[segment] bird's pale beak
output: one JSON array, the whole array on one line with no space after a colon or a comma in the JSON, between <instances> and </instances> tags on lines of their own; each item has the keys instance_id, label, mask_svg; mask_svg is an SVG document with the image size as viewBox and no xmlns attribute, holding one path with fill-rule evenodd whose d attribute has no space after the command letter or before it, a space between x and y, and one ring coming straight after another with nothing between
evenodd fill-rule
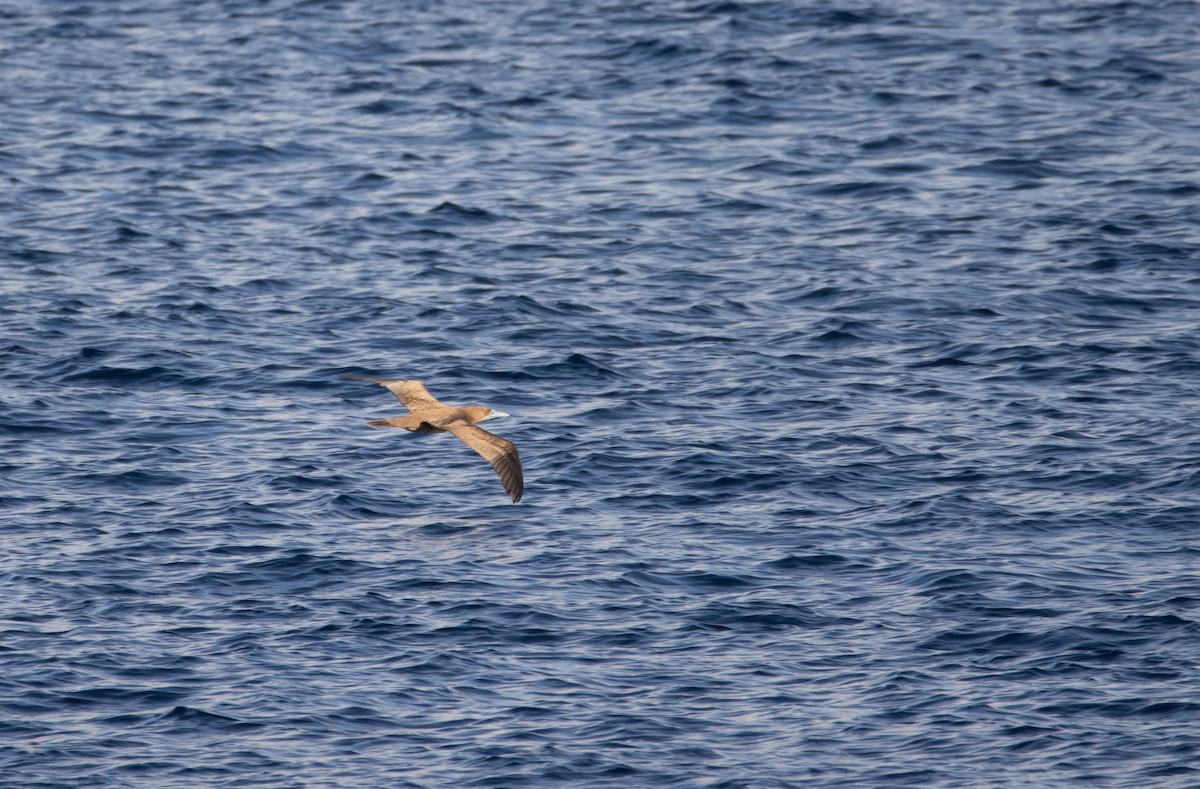
<instances>
[{"instance_id":1,"label":"bird's pale beak","mask_svg":"<svg viewBox=\"0 0 1200 789\"><path fill-rule=\"evenodd\" d=\"M510 416L509 414L502 412L491 410L484 419L479 421L484 421L490 419Z\"/></svg>"}]
</instances>

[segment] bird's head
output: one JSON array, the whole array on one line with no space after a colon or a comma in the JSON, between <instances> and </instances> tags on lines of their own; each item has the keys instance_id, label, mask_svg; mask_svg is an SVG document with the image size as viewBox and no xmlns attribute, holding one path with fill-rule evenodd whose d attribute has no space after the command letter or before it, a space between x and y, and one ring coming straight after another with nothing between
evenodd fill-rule
<instances>
[{"instance_id":1,"label":"bird's head","mask_svg":"<svg viewBox=\"0 0 1200 789\"><path fill-rule=\"evenodd\" d=\"M495 418L509 416L509 414L494 410L486 406L469 406L464 409L467 413L473 424Z\"/></svg>"}]
</instances>

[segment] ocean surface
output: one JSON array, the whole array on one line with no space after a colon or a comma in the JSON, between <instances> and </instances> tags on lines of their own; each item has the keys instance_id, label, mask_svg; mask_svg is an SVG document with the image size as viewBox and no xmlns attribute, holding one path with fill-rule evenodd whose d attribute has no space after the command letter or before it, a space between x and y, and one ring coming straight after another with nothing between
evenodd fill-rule
<instances>
[{"instance_id":1,"label":"ocean surface","mask_svg":"<svg viewBox=\"0 0 1200 789\"><path fill-rule=\"evenodd\" d=\"M0 0L0 786L27 789L253 787L689 787L1196 787L1200 778L1200 7L1194 2L937 0L363 1ZM419 379L448 404L482 403L512 415L487 426L521 448L526 498L512 505L488 464L452 437L366 428L365 421L405 413L388 391L341 374Z\"/></svg>"}]
</instances>

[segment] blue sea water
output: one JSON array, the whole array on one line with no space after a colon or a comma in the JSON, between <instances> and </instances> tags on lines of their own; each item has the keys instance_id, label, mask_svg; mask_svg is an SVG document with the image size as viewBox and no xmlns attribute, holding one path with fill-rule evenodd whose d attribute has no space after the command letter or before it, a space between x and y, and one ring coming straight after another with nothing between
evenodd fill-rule
<instances>
[{"instance_id":1,"label":"blue sea water","mask_svg":"<svg viewBox=\"0 0 1200 789\"><path fill-rule=\"evenodd\" d=\"M1192 1L700 0L533 2L386 0L0 0L0 785L7 787L1048 787L1200 787L1200 11ZM521 447L526 499L513 506L486 463L452 438L366 428L363 422L404 412L387 391L340 374L419 378L450 404L481 402L514 415L487 425Z\"/></svg>"}]
</instances>

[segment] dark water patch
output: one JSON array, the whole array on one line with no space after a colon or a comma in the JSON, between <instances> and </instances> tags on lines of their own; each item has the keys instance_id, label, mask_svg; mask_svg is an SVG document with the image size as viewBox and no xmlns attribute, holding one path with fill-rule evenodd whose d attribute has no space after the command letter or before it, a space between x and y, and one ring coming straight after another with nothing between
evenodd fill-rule
<instances>
[{"instance_id":1,"label":"dark water patch","mask_svg":"<svg viewBox=\"0 0 1200 789\"><path fill-rule=\"evenodd\" d=\"M705 630L770 630L796 628L803 629L855 624L858 620L820 615L804 607L775 603L755 603L734 605L710 604L694 612L691 617L697 628Z\"/></svg>"},{"instance_id":2,"label":"dark water patch","mask_svg":"<svg viewBox=\"0 0 1200 789\"><path fill-rule=\"evenodd\" d=\"M786 572L811 570L816 571L821 571L825 570L838 571L845 569L855 569L858 565L845 557L835 554L813 554L809 555L791 555L767 562L762 565L773 570Z\"/></svg>"},{"instance_id":3,"label":"dark water patch","mask_svg":"<svg viewBox=\"0 0 1200 789\"><path fill-rule=\"evenodd\" d=\"M181 734L203 731L214 731L235 733L255 730L260 726L253 722L241 721L235 718L192 707L179 705L158 717L151 725L162 726Z\"/></svg>"},{"instance_id":4,"label":"dark water patch","mask_svg":"<svg viewBox=\"0 0 1200 789\"><path fill-rule=\"evenodd\" d=\"M910 194L910 189L902 185L892 183L872 181L859 181L857 182L843 182L818 185L807 189L816 197L846 197L868 199L875 199L891 197L902 197Z\"/></svg>"},{"instance_id":5,"label":"dark water patch","mask_svg":"<svg viewBox=\"0 0 1200 789\"><path fill-rule=\"evenodd\" d=\"M88 370L65 376L63 382L75 383L107 384L117 386L134 386L142 384L169 384L183 381L187 379L173 370L157 365L142 368L122 367L102 365Z\"/></svg>"},{"instance_id":6,"label":"dark water patch","mask_svg":"<svg viewBox=\"0 0 1200 789\"><path fill-rule=\"evenodd\" d=\"M452 202L447 201L441 203L429 210L429 213L438 215L439 220L444 220L451 223L458 222L471 224L488 223L499 220L496 216L482 208L461 206Z\"/></svg>"},{"instance_id":7,"label":"dark water patch","mask_svg":"<svg viewBox=\"0 0 1200 789\"><path fill-rule=\"evenodd\" d=\"M977 165L970 165L958 168L958 172L995 176L1041 179L1063 174L1059 169L1040 161L1015 158L994 158Z\"/></svg>"}]
</instances>

